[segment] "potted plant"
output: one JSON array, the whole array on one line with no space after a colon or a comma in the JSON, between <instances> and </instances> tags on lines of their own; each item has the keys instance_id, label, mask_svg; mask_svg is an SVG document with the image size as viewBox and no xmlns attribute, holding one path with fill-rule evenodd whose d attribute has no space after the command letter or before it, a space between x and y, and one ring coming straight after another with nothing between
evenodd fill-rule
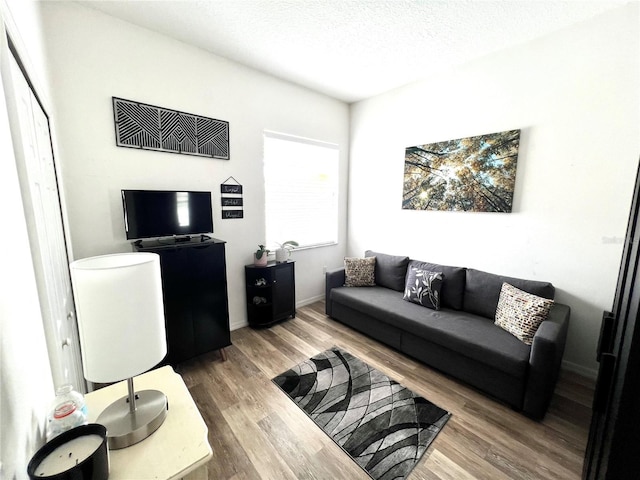
<instances>
[{"instance_id":1,"label":"potted plant","mask_svg":"<svg viewBox=\"0 0 640 480\"><path fill-rule=\"evenodd\" d=\"M280 244L278 243L279 248L275 250L276 258L276 263L283 263L287 261L290 255L290 251L299 246L298 242L290 240L292 241L287 241Z\"/></svg>"},{"instance_id":2,"label":"potted plant","mask_svg":"<svg viewBox=\"0 0 640 480\"><path fill-rule=\"evenodd\" d=\"M268 255L270 252L270 250L266 249L264 245L259 245L259 247L254 254L254 265L259 266L265 266L267 265Z\"/></svg>"}]
</instances>

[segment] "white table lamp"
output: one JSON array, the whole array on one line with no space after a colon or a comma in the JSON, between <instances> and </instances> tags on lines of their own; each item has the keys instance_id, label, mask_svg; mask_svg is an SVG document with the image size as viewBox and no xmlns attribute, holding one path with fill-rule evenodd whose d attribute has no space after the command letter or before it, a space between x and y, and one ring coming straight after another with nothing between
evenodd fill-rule
<instances>
[{"instance_id":1,"label":"white table lamp","mask_svg":"<svg viewBox=\"0 0 640 480\"><path fill-rule=\"evenodd\" d=\"M87 380L98 383L110 383L128 379L128 396L119 399L104 410L96 421L107 428L108 444L110 449L124 448L145 439L162 425L168 410L166 397L162 392L155 390L134 391L133 377L154 367L164 358L167 352L159 255L151 253L125 253L86 258L72 262L70 266L81 344L84 375Z\"/></svg>"}]
</instances>

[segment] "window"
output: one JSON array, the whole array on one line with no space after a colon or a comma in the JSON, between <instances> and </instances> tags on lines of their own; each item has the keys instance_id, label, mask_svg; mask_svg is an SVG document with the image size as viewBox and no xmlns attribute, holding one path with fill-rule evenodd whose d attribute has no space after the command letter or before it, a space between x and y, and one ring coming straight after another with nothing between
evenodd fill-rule
<instances>
[{"instance_id":1,"label":"window","mask_svg":"<svg viewBox=\"0 0 640 480\"><path fill-rule=\"evenodd\" d=\"M266 240L268 248L274 248L276 244L291 240L297 241L301 247L317 246L338 243L338 166L339 150L337 145L265 131L264 138L265 209L266 227Z\"/></svg>"}]
</instances>

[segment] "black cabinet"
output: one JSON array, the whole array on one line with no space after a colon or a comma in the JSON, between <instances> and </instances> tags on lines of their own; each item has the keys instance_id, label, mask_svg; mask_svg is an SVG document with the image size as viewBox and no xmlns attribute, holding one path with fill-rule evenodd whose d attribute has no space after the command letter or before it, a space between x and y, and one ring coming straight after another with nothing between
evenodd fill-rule
<instances>
[{"instance_id":1,"label":"black cabinet","mask_svg":"<svg viewBox=\"0 0 640 480\"><path fill-rule=\"evenodd\" d=\"M252 265L245 265L247 315L250 326L266 326L278 321L291 317L295 317L295 277L294 262L289 261L282 263L270 263L263 267Z\"/></svg>"},{"instance_id":2,"label":"black cabinet","mask_svg":"<svg viewBox=\"0 0 640 480\"><path fill-rule=\"evenodd\" d=\"M157 253L160 257L165 314L168 353L165 361L172 365L207 352L231 345L230 336L227 291L225 252L225 242L217 239L195 240L181 243L164 244L158 241L136 243L136 250ZM224 360L224 350L220 350Z\"/></svg>"}]
</instances>

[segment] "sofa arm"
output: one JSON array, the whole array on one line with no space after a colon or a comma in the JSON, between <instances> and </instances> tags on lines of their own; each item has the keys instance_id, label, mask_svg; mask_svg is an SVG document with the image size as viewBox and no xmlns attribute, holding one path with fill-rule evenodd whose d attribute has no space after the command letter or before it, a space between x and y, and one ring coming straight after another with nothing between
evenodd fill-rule
<instances>
[{"instance_id":1,"label":"sofa arm","mask_svg":"<svg viewBox=\"0 0 640 480\"><path fill-rule=\"evenodd\" d=\"M533 418L542 420L551 400L560 369L566 341L570 315L570 307L563 304L555 303L550 310L548 318L540 326L535 334L531 348L528 376L526 382L523 406L523 412Z\"/></svg>"},{"instance_id":2,"label":"sofa arm","mask_svg":"<svg viewBox=\"0 0 640 480\"><path fill-rule=\"evenodd\" d=\"M331 311L332 303L330 299L330 295L331 289L343 286L345 282L345 272L344 267L326 272L325 283L325 311L327 315L331 316Z\"/></svg>"}]
</instances>

